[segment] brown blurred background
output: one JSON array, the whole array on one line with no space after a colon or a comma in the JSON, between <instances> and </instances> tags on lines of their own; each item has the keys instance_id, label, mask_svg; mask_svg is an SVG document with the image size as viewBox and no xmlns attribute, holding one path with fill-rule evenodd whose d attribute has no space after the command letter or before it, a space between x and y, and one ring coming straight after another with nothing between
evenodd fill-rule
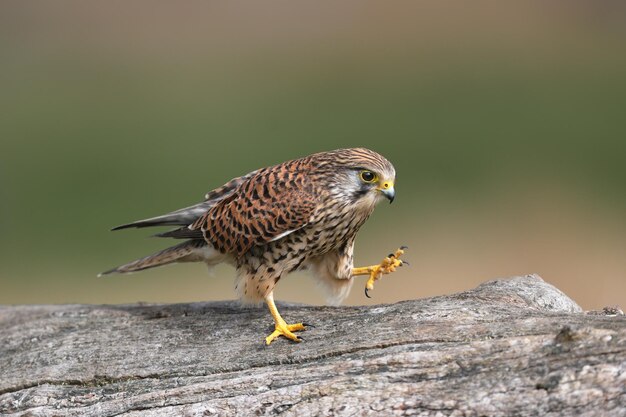
<instances>
[{"instance_id":1,"label":"brown blurred background","mask_svg":"<svg viewBox=\"0 0 626 417\"><path fill-rule=\"evenodd\" d=\"M322 150L363 145L382 153L395 164L398 174L396 203L380 206L357 238L357 264L371 264L401 244L408 244L411 266L378 282L371 301L363 296L364 279L359 279L347 303L356 304L391 302L465 290L492 278L538 272L587 309L626 303L626 4L622 1L560 1L546 2L418 2L414 1L270 2L70 2L4 1L0 6L0 303L77 303L165 302L232 299L233 268L220 266L211 277L200 264L172 266L131 275L96 278L96 273L163 247L169 242L148 238L150 230L108 232L112 226L176 209L199 201L206 191L253 169ZM311 279L301 273L281 280L276 298L307 303L324 302Z\"/></svg>"}]
</instances>

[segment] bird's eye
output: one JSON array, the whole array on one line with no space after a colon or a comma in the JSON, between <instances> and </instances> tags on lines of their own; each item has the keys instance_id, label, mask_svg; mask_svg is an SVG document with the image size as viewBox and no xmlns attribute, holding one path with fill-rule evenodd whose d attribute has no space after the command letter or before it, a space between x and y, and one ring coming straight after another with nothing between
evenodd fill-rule
<instances>
[{"instance_id":1,"label":"bird's eye","mask_svg":"<svg viewBox=\"0 0 626 417\"><path fill-rule=\"evenodd\" d=\"M364 170L360 172L360 177L364 182L369 183L375 182L377 179L377 178L376 174L372 172L367 170Z\"/></svg>"}]
</instances>

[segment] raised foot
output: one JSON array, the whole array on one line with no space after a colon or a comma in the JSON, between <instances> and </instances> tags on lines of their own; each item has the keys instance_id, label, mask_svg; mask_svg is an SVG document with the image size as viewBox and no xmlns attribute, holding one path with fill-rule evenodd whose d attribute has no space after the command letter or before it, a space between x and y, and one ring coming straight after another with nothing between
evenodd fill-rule
<instances>
[{"instance_id":1,"label":"raised foot","mask_svg":"<svg viewBox=\"0 0 626 417\"><path fill-rule=\"evenodd\" d=\"M380 264L362 268L354 268L354 275L363 274L369 274L369 278L365 287L365 294L369 299L370 297L368 292L374 288L374 282L381 278L383 274L388 274L394 272L397 268L409 263L400 259L400 258L404 253L406 246L402 246L393 253L390 254L382 260Z\"/></svg>"},{"instance_id":2,"label":"raised foot","mask_svg":"<svg viewBox=\"0 0 626 417\"><path fill-rule=\"evenodd\" d=\"M266 345L270 345L272 341L273 341L281 335L296 342L301 342L303 339L293 333L295 331L301 331L306 330L306 325L302 323L292 324L281 323L277 323L273 332L265 339Z\"/></svg>"}]
</instances>

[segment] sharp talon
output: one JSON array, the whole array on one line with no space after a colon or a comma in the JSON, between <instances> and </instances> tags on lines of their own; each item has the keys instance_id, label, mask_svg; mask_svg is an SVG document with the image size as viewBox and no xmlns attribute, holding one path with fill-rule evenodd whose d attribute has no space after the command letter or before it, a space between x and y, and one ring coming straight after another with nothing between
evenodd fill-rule
<instances>
[{"instance_id":1,"label":"sharp talon","mask_svg":"<svg viewBox=\"0 0 626 417\"><path fill-rule=\"evenodd\" d=\"M301 323L304 325L302 326L314 328L317 326L307 323Z\"/></svg>"},{"instance_id":2,"label":"sharp talon","mask_svg":"<svg viewBox=\"0 0 626 417\"><path fill-rule=\"evenodd\" d=\"M369 296L368 291L367 287L366 289L365 287L365 294L367 298L371 298L373 297Z\"/></svg>"},{"instance_id":3,"label":"sharp talon","mask_svg":"<svg viewBox=\"0 0 626 417\"><path fill-rule=\"evenodd\" d=\"M297 336L297 340L300 341L304 341L305 339L300 336Z\"/></svg>"},{"instance_id":4,"label":"sharp talon","mask_svg":"<svg viewBox=\"0 0 626 417\"><path fill-rule=\"evenodd\" d=\"M388 255L388 258L394 258L395 256L396 255L392 253Z\"/></svg>"},{"instance_id":5,"label":"sharp talon","mask_svg":"<svg viewBox=\"0 0 626 417\"><path fill-rule=\"evenodd\" d=\"M402 260L402 264L399 265L401 266L405 265L403 264L410 265L410 263L404 260Z\"/></svg>"},{"instance_id":6,"label":"sharp talon","mask_svg":"<svg viewBox=\"0 0 626 417\"><path fill-rule=\"evenodd\" d=\"M407 248L409 247L404 245L399 248L402 250L409 249Z\"/></svg>"}]
</instances>

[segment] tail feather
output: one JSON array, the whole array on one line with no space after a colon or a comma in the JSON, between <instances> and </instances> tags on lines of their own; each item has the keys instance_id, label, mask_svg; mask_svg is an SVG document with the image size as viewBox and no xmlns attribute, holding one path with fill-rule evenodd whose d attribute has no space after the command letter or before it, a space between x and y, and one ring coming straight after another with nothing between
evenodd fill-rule
<instances>
[{"instance_id":1,"label":"tail feather","mask_svg":"<svg viewBox=\"0 0 626 417\"><path fill-rule=\"evenodd\" d=\"M114 273L127 273L134 272L178 262L187 262L204 261L208 263L215 260L219 252L209 247L205 241L201 240L189 240L180 244L170 247L158 252L117 267L101 273L98 276L108 275ZM219 263L219 261L211 263Z\"/></svg>"}]
</instances>

